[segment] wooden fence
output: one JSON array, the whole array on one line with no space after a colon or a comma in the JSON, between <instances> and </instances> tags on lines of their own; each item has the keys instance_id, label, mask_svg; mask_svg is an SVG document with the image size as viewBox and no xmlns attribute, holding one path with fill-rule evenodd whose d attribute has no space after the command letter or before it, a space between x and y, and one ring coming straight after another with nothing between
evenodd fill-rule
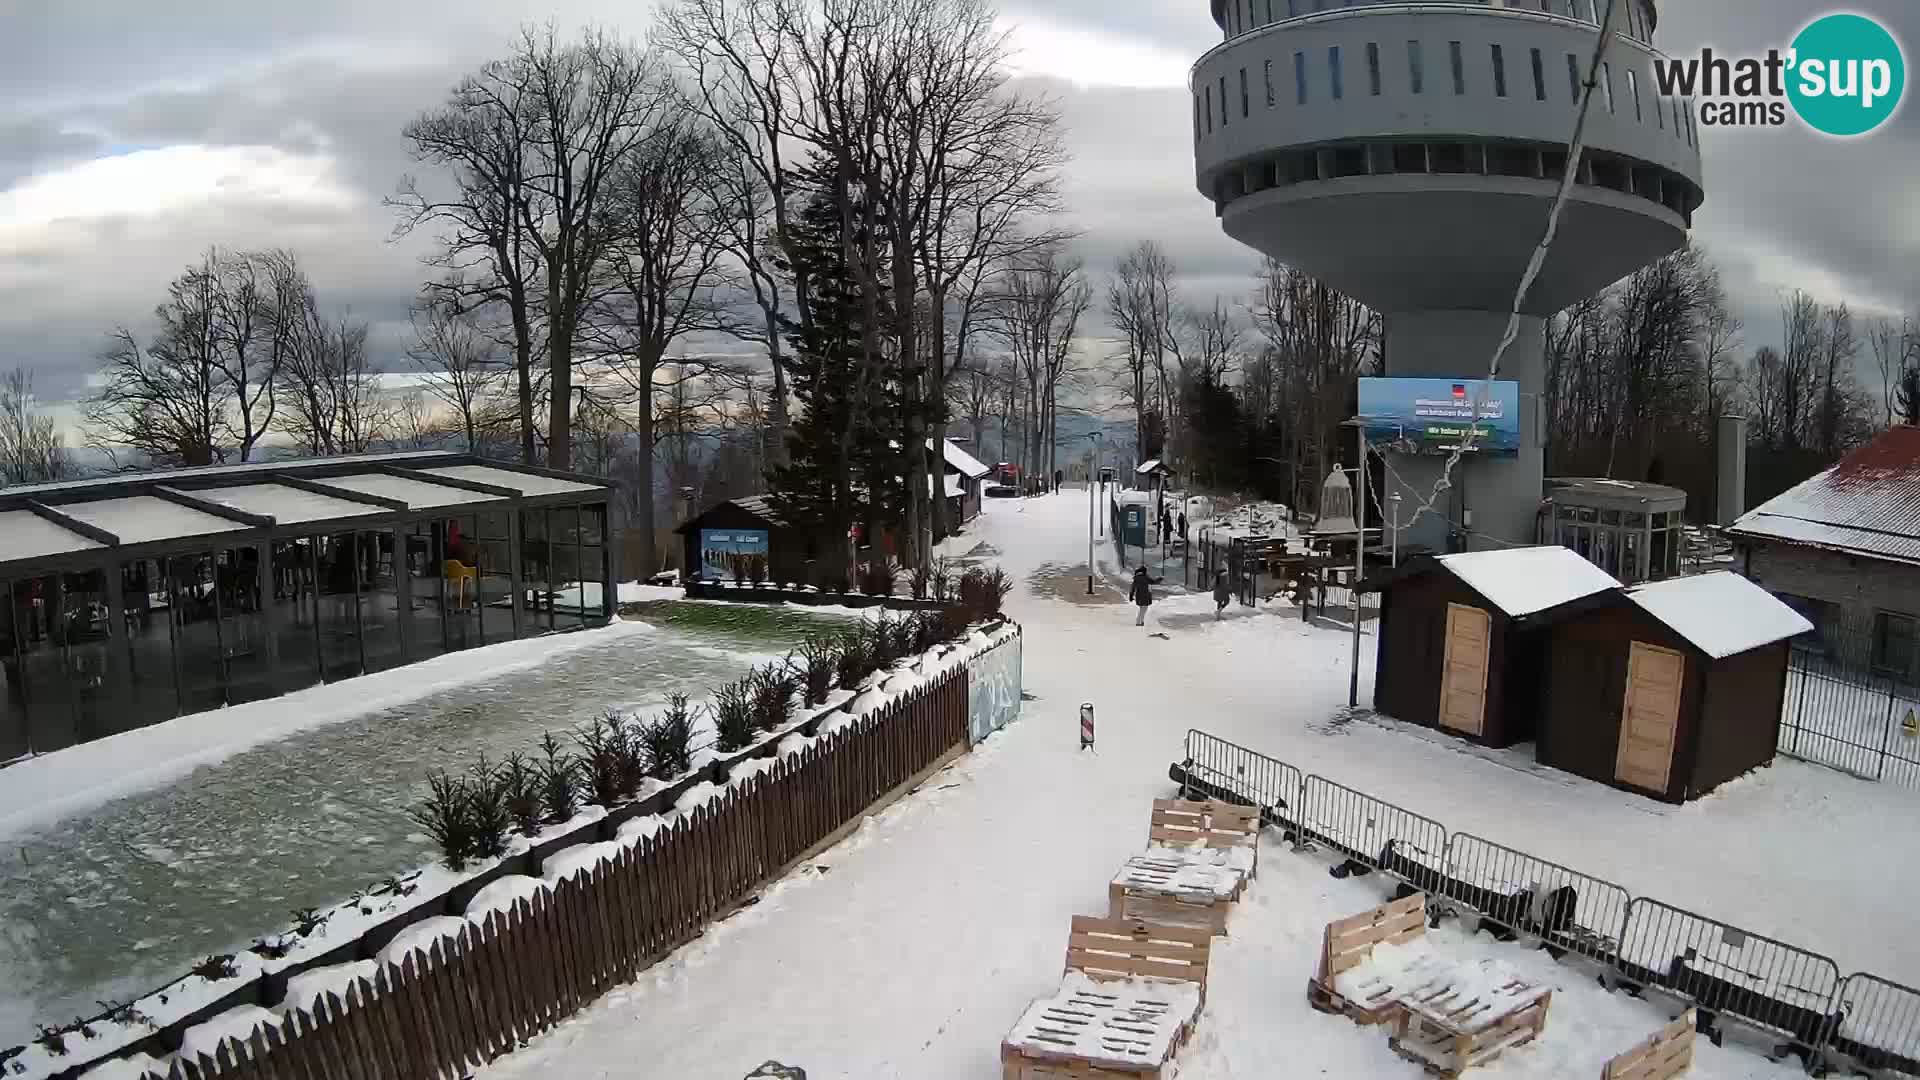
<instances>
[{"instance_id":1,"label":"wooden fence","mask_svg":"<svg viewBox=\"0 0 1920 1080\"><path fill-rule=\"evenodd\" d=\"M968 743L967 670L956 669L741 782L608 861L474 924L337 995L327 995L313 1003L191 1062L175 1058L168 1080L232 1077L266 1080L406 1080L459 1077L543 1032L686 943L885 795Z\"/></svg>"}]
</instances>

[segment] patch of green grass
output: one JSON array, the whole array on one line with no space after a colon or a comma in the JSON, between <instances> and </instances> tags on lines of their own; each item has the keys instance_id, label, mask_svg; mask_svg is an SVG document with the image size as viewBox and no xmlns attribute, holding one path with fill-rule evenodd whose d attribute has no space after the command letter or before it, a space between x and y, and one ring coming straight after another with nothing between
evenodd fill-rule
<instances>
[{"instance_id":1,"label":"patch of green grass","mask_svg":"<svg viewBox=\"0 0 1920 1080\"><path fill-rule=\"evenodd\" d=\"M818 613L784 605L695 601L652 602L623 608L623 613L653 624L672 627L698 637L752 645L793 646L810 634L843 631L851 621L849 616Z\"/></svg>"}]
</instances>

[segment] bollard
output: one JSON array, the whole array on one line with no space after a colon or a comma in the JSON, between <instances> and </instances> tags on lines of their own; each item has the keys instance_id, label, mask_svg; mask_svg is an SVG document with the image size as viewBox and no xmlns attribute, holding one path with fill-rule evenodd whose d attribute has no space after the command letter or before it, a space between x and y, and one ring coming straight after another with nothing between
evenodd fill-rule
<instances>
[{"instance_id":1,"label":"bollard","mask_svg":"<svg viewBox=\"0 0 1920 1080\"><path fill-rule=\"evenodd\" d=\"M1094 707L1091 702L1081 704L1080 711L1080 748L1084 750L1092 748L1094 744Z\"/></svg>"}]
</instances>

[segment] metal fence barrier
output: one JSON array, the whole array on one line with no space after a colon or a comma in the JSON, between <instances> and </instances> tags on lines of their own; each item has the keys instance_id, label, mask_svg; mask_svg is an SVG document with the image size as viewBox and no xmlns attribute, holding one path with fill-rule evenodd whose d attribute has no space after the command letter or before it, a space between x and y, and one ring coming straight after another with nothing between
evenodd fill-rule
<instances>
[{"instance_id":1,"label":"metal fence barrier","mask_svg":"<svg viewBox=\"0 0 1920 1080\"><path fill-rule=\"evenodd\" d=\"M1775 1058L1791 1050L1810 1060L1839 1023L1838 996L1841 979L1835 962L1824 956L1641 896L1632 901L1617 960L1617 972L1630 985L1661 987L1694 1003L1700 1011L1700 1026L1719 1044L1717 1014L1726 1013L1786 1036L1789 1042L1776 1047Z\"/></svg>"},{"instance_id":2,"label":"metal fence barrier","mask_svg":"<svg viewBox=\"0 0 1920 1080\"><path fill-rule=\"evenodd\" d=\"M1187 734L1185 759L1169 771L1187 795L1260 806L1266 820L1302 840L1317 842L1347 857L1337 877L1359 866L1389 874L1415 888L1479 914L1497 930L1537 937L1556 958L1570 953L1609 969L1620 984L1635 993L1647 988L1684 998L1698 1009L1700 1029L1719 1045L1723 1016L1781 1035L1770 1056L1799 1055L1810 1071L1839 1062L1920 1078L1920 990L1862 972L1843 978L1829 957L1654 900L1631 897L1622 886L1467 833L1449 834L1441 823L1195 728Z\"/></svg>"},{"instance_id":3,"label":"metal fence barrier","mask_svg":"<svg viewBox=\"0 0 1920 1080\"><path fill-rule=\"evenodd\" d=\"M1620 886L1470 834L1456 833L1449 839L1445 869L1447 881L1468 891L1445 893L1451 899L1469 905L1504 926L1539 937L1555 954L1573 953L1605 966L1613 966L1632 900L1626 890Z\"/></svg>"},{"instance_id":4,"label":"metal fence barrier","mask_svg":"<svg viewBox=\"0 0 1920 1080\"><path fill-rule=\"evenodd\" d=\"M1183 783L1189 794L1199 794L1260 807L1268 821L1294 833L1303 775L1296 767L1196 729L1190 729L1186 738L1185 770L1187 779Z\"/></svg>"},{"instance_id":5,"label":"metal fence barrier","mask_svg":"<svg viewBox=\"0 0 1920 1080\"><path fill-rule=\"evenodd\" d=\"M1439 822L1317 776L1308 776L1302 781L1299 822L1305 839L1320 842L1339 851L1363 866L1388 872L1418 887L1444 864L1447 832Z\"/></svg>"},{"instance_id":6,"label":"metal fence barrier","mask_svg":"<svg viewBox=\"0 0 1920 1080\"><path fill-rule=\"evenodd\" d=\"M1859 1068L1895 1071L1920 1078L1920 991L1861 972L1847 977L1839 993L1841 1019L1829 1039L1830 1048Z\"/></svg>"}]
</instances>

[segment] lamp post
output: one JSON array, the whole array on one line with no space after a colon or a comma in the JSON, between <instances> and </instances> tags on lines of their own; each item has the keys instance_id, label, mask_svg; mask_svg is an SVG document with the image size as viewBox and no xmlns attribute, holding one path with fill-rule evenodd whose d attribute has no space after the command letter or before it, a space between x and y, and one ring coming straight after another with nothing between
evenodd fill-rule
<instances>
[{"instance_id":1,"label":"lamp post","mask_svg":"<svg viewBox=\"0 0 1920 1080\"><path fill-rule=\"evenodd\" d=\"M1397 570L1398 529L1399 531L1398 516L1402 494L1398 491L1391 493L1390 500L1392 508L1391 566Z\"/></svg>"},{"instance_id":2,"label":"lamp post","mask_svg":"<svg viewBox=\"0 0 1920 1080\"><path fill-rule=\"evenodd\" d=\"M1350 664L1349 707L1358 708L1358 669L1361 647L1361 601L1359 588L1364 571L1364 543L1367 491L1368 451L1364 418L1356 418L1347 422L1356 429L1358 457L1357 477L1353 519L1356 527L1354 573L1351 585L1353 625Z\"/></svg>"},{"instance_id":3,"label":"lamp post","mask_svg":"<svg viewBox=\"0 0 1920 1080\"><path fill-rule=\"evenodd\" d=\"M1089 550L1087 595L1094 595L1095 553L1095 530L1097 517L1095 495L1096 478L1098 474L1099 432L1089 432L1089 438L1092 445L1092 455L1090 459L1089 488Z\"/></svg>"}]
</instances>

